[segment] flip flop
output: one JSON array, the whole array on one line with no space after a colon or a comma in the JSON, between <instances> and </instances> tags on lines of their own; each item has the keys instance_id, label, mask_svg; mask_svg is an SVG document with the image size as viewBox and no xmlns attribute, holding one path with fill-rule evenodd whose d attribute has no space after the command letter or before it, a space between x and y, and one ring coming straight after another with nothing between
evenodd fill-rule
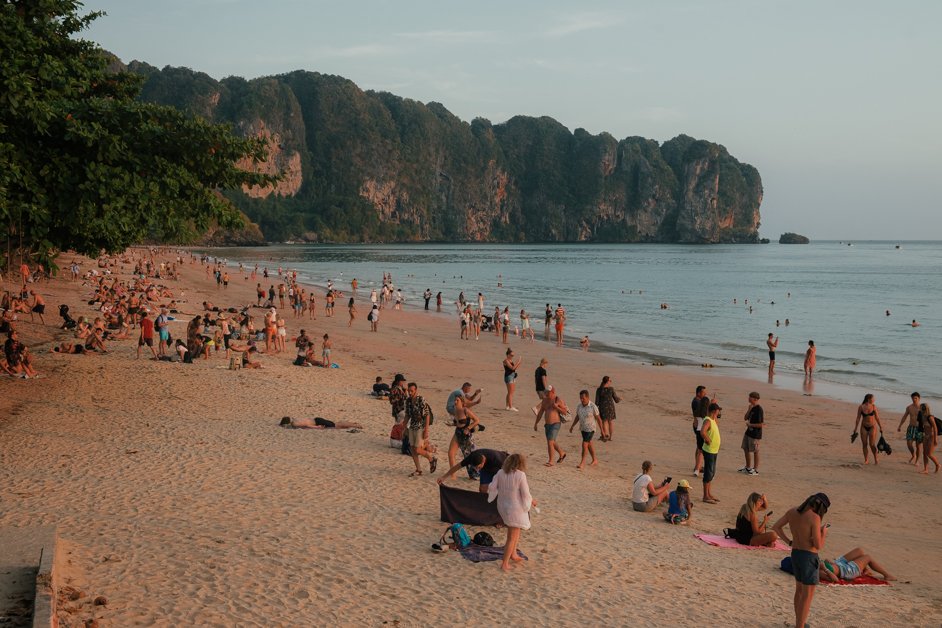
<instances>
[{"instance_id":1,"label":"flip flop","mask_svg":"<svg viewBox=\"0 0 942 628\"><path fill-rule=\"evenodd\" d=\"M544 463L544 466L547 467L551 467L555 466L554 463L548 462L549 463Z\"/></svg>"},{"instance_id":2,"label":"flip flop","mask_svg":"<svg viewBox=\"0 0 942 628\"><path fill-rule=\"evenodd\" d=\"M559 464L563 462L566 458L567 456L568 455L564 453L562 456L561 455L557 461L557 464Z\"/></svg>"},{"instance_id":3,"label":"flip flop","mask_svg":"<svg viewBox=\"0 0 942 628\"><path fill-rule=\"evenodd\" d=\"M718 503L718 500L714 499L704 499L703 502L706 503L710 504L714 504Z\"/></svg>"},{"instance_id":4,"label":"flip flop","mask_svg":"<svg viewBox=\"0 0 942 628\"><path fill-rule=\"evenodd\" d=\"M413 471L409 476L410 477L415 477L423 475L421 470L415 470L417 471Z\"/></svg>"}]
</instances>

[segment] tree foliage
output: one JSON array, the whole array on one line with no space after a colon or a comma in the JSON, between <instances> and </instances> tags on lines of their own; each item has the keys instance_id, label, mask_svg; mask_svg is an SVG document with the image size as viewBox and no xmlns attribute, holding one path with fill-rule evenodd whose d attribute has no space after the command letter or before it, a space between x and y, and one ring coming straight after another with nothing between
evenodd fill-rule
<instances>
[{"instance_id":1,"label":"tree foliage","mask_svg":"<svg viewBox=\"0 0 942 628\"><path fill-rule=\"evenodd\" d=\"M101 13L79 15L80 3L74 0L0 0L0 214L7 252L13 247L26 249L44 259L65 248L94 255L101 249L116 251L147 238L177 240L204 229L213 220L233 227L241 222L237 211L215 191L271 182L272 177L240 171L234 164L240 158L264 159L263 144L234 136L228 127L214 125L169 106L139 101L144 78L134 73L108 71L109 56L94 43L77 37Z\"/></svg>"}]
</instances>

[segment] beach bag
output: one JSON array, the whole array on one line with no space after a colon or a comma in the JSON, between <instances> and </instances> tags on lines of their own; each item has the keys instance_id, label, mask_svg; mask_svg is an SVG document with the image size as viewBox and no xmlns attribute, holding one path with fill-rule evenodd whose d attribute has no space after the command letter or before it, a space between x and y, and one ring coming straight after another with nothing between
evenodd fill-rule
<instances>
[{"instance_id":1,"label":"beach bag","mask_svg":"<svg viewBox=\"0 0 942 628\"><path fill-rule=\"evenodd\" d=\"M460 523L453 523L446 529L441 538L441 542L444 542L446 536L450 536L451 542L455 544L455 549L462 549L469 546L472 542L472 540L466 528Z\"/></svg>"},{"instance_id":2,"label":"beach bag","mask_svg":"<svg viewBox=\"0 0 942 628\"><path fill-rule=\"evenodd\" d=\"M790 556L786 556L781 560L780 565L780 569L790 574L794 573L792 564L792 560Z\"/></svg>"},{"instance_id":3,"label":"beach bag","mask_svg":"<svg viewBox=\"0 0 942 628\"><path fill-rule=\"evenodd\" d=\"M494 547L494 540L492 536L488 533L483 531L477 533L474 537L472 542L476 545L488 547Z\"/></svg>"},{"instance_id":4,"label":"beach bag","mask_svg":"<svg viewBox=\"0 0 942 628\"><path fill-rule=\"evenodd\" d=\"M877 451L883 452L887 455L890 455L892 452L891 446L885 440L881 432L881 436L878 442L877 447Z\"/></svg>"},{"instance_id":5,"label":"beach bag","mask_svg":"<svg viewBox=\"0 0 942 628\"><path fill-rule=\"evenodd\" d=\"M392 426L389 438L390 438L390 447L395 448L402 448L402 442L405 430L405 424L397 423Z\"/></svg>"}]
</instances>

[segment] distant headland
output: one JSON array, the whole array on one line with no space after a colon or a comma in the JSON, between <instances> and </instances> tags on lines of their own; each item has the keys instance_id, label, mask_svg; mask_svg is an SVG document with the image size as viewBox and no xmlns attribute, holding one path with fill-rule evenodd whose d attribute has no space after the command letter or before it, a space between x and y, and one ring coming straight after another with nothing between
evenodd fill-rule
<instances>
[{"instance_id":1,"label":"distant headland","mask_svg":"<svg viewBox=\"0 0 942 628\"><path fill-rule=\"evenodd\" d=\"M146 76L141 100L173 106L216 123L229 123L237 134L265 140L268 157L258 170L281 177L275 185L226 192L227 198L257 226L238 233L214 230L211 242L248 244L254 240L318 242L410 242L433 241L476 242L600 242L757 243L763 190L759 171L731 156L722 145L681 135L661 144L638 136L618 140L605 132L595 136L580 128L572 132L552 118L518 116L498 125L480 117L465 123L437 102L425 104L384 92L364 91L343 77L302 71L251 80L231 76L220 81L186 68L156 68L137 61L125 66L115 59L114 68Z\"/></svg>"}]
</instances>

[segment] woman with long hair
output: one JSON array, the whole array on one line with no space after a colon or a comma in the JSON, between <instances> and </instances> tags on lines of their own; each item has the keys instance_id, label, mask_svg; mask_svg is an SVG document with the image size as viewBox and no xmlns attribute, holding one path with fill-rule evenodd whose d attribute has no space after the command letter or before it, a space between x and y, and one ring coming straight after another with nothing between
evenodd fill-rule
<instances>
[{"instance_id":1,"label":"woman with long hair","mask_svg":"<svg viewBox=\"0 0 942 628\"><path fill-rule=\"evenodd\" d=\"M537 505L537 501L531 497L526 475L526 459L523 455L515 453L507 457L502 468L495 476L488 488L488 501L493 502L496 498L498 511L507 529L507 534L501 568L505 571L510 571L511 561L518 562L524 559L516 554L521 532L530 528L529 510Z\"/></svg>"},{"instance_id":2,"label":"woman with long hair","mask_svg":"<svg viewBox=\"0 0 942 628\"><path fill-rule=\"evenodd\" d=\"M349 319L348 323L348 327L352 327L352 324L356 317L357 309L355 305L354 297L350 297L348 304Z\"/></svg>"},{"instance_id":3,"label":"woman with long hair","mask_svg":"<svg viewBox=\"0 0 942 628\"><path fill-rule=\"evenodd\" d=\"M758 516L758 511L768 509L768 502L765 496L759 493L752 492L737 514L735 533L737 542L743 545L772 547L778 539L776 532L767 529L768 520L771 512L765 514L760 522Z\"/></svg>"},{"instance_id":4,"label":"woman with long hair","mask_svg":"<svg viewBox=\"0 0 942 628\"><path fill-rule=\"evenodd\" d=\"M601 420L600 428L601 432L600 441L610 441L613 433L613 422L616 417L615 406L621 399L617 394L612 386L611 378L607 375L602 378L601 383L596 392L595 404L599 409Z\"/></svg>"},{"instance_id":5,"label":"woman with long hair","mask_svg":"<svg viewBox=\"0 0 942 628\"><path fill-rule=\"evenodd\" d=\"M507 388L505 411L517 411L513 404L513 396L515 389L515 382L517 375L517 370L521 363L520 358L514 362L514 354L511 348L507 348L505 358L502 363L504 371L504 382Z\"/></svg>"},{"instance_id":6,"label":"woman with long hair","mask_svg":"<svg viewBox=\"0 0 942 628\"><path fill-rule=\"evenodd\" d=\"M931 414L931 410L928 404L922 403L919 407L918 419L920 424L920 429L923 433L923 439L922 444L924 469L919 473L928 474L928 464L930 460L935 464L935 473L940 472L940 463L934 454L934 450L938 443L938 435L939 420Z\"/></svg>"},{"instance_id":7,"label":"woman with long hair","mask_svg":"<svg viewBox=\"0 0 942 628\"><path fill-rule=\"evenodd\" d=\"M881 435L883 431L878 411L874 403L874 394L866 394L862 403L858 407L854 430L852 437L852 441L859 434L858 427L862 433L861 436L864 464L869 464L869 454L872 452L874 460L874 464L878 464L877 449L877 440L876 429L878 427Z\"/></svg>"}]
</instances>

